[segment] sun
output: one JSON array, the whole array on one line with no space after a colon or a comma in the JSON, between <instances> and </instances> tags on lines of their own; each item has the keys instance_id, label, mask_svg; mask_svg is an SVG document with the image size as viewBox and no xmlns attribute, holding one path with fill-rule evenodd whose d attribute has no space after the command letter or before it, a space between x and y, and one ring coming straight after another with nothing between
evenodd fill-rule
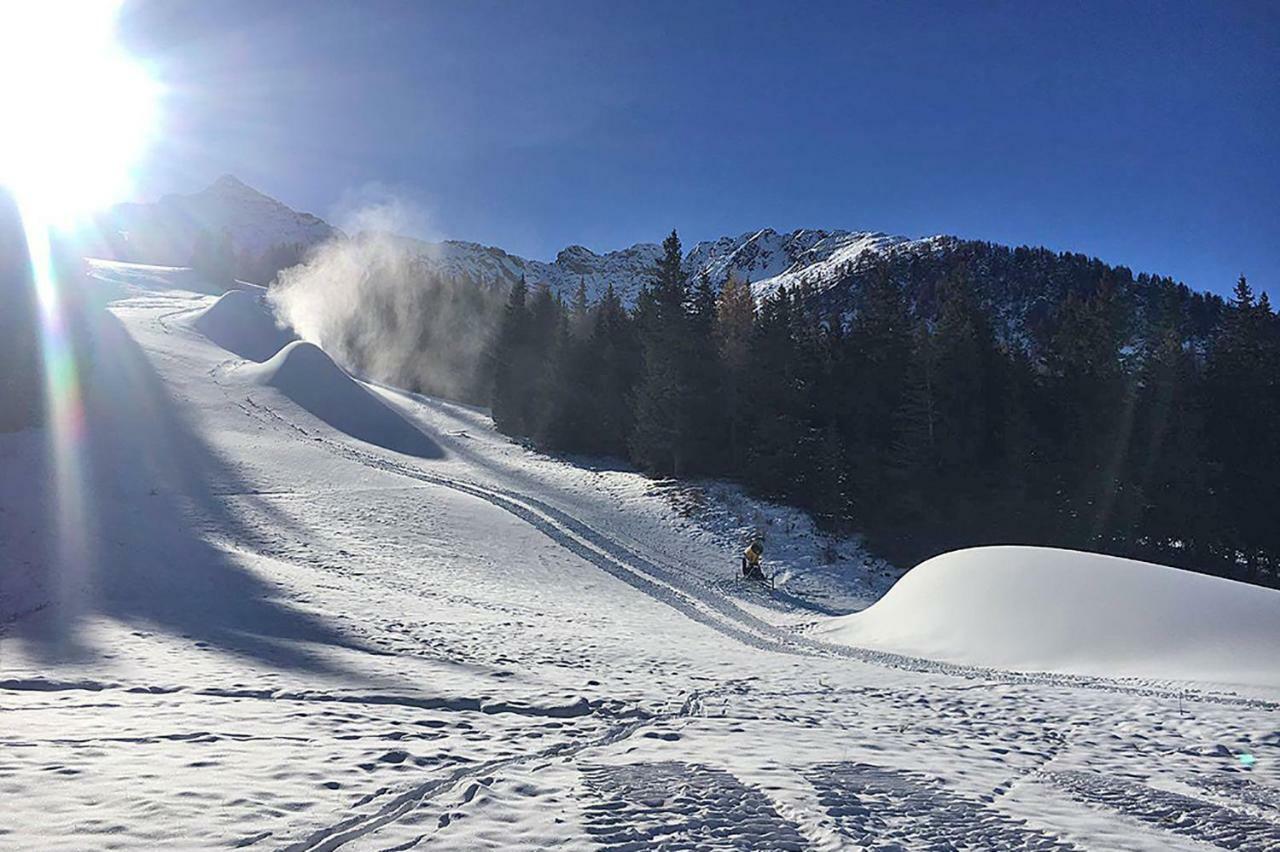
<instances>
[{"instance_id":1,"label":"sun","mask_svg":"<svg viewBox=\"0 0 1280 852\"><path fill-rule=\"evenodd\" d=\"M121 199L130 192L136 169L152 137L156 121L159 88L143 66L127 54L116 40L118 0L42 0L4 4L0 12L0 110L6 123L0 134L0 182L14 192L27 215L35 215L47 222L65 221Z\"/></svg>"}]
</instances>

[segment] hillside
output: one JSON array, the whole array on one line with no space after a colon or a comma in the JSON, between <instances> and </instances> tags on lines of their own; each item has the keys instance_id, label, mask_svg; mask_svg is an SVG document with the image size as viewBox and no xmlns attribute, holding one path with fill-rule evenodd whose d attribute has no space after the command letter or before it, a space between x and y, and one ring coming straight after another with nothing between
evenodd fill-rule
<instances>
[{"instance_id":1,"label":"hillside","mask_svg":"<svg viewBox=\"0 0 1280 852\"><path fill-rule=\"evenodd\" d=\"M41 429L0 436L0 514L6 550L0 572L0 739L7 804L0 845L16 848L179 847L345 848L912 849L1272 849L1280 842L1279 671L1264 666L1280 617L1276 592L1074 554L970 551L918 567L899 582L853 538L821 535L803 513L751 498L725 482L659 483L611 463L546 457L498 434L485 411L358 381L312 344L293 342L259 365L218 343L257 354L281 341L255 298L218 298L188 270L95 262L92 273L112 302L88 324L94 362L84 378L77 440L56 445ZM734 578L743 540L763 533L774 591ZM1128 577L1111 601L1094 596L1099 572ZM1264 662L1239 686L1217 660ZM1203 665L1169 667L1148 652L1164 649ZM246 318L240 336L224 336L233 317Z\"/></svg>"}]
</instances>

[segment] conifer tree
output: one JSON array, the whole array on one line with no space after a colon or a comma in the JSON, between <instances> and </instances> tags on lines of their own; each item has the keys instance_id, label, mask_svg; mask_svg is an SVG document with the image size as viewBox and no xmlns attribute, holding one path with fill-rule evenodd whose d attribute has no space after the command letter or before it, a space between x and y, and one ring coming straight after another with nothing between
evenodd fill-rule
<instances>
[{"instance_id":1,"label":"conifer tree","mask_svg":"<svg viewBox=\"0 0 1280 852\"><path fill-rule=\"evenodd\" d=\"M513 286L501 321L493 348L493 377L492 410L495 426L505 433L518 436L527 435L530 427L528 412L529 379L523 360L527 355L530 337L530 322L527 301L528 290L526 279L522 276Z\"/></svg>"},{"instance_id":2,"label":"conifer tree","mask_svg":"<svg viewBox=\"0 0 1280 852\"><path fill-rule=\"evenodd\" d=\"M684 428L690 472L704 473L724 470L727 419L722 396L722 369L715 337L716 321L716 294L706 273L700 275L689 296L687 307L688 336L684 354L689 385L688 407Z\"/></svg>"},{"instance_id":3,"label":"conifer tree","mask_svg":"<svg viewBox=\"0 0 1280 852\"><path fill-rule=\"evenodd\" d=\"M1244 560L1245 579L1254 580L1265 574L1274 579L1275 543L1275 506L1280 504L1280 447L1275 426L1280 410L1277 373L1280 368L1280 350L1275 317L1268 302L1256 302L1251 288L1243 275L1235 287L1234 298L1212 343L1206 378L1208 444L1215 464L1214 493L1218 495L1224 535L1223 556L1229 561Z\"/></svg>"},{"instance_id":4,"label":"conifer tree","mask_svg":"<svg viewBox=\"0 0 1280 852\"><path fill-rule=\"evenodd\" d=\"M721 375L721 402L727 424L726 464L729 471L742 471L745 459L745 431L747 424L747 378L749 347L752 339L755 316L755 305L749 285L731 272L717 298L714 332Z\"/></svg>"},{"instance_id":5,"label":"conifer tree","mask_svg":"<svg viewBox=\"0 0 1280 852\"><path fill-rule=\"evenodd\" d=\"M840 415L841 426L850 456L850 486L860 520L870 525L882 520L890 487L887 478L892 448L897 437L895 417L904 402L912 342L912 320L901 287L890 277L888 266L882 266L858 295L855 312L840 360L847 377L847 391Z\"/></svg>"},{"instance_id":6,"label":"conifer tree","mask_svg":"<svg viewBox=\"0 0 1280 852\"><path fill-rule=\"evenodd\" d=\"M635 398L633 431L630 437L632 458L647 471L662 475L682 475L689 458L691 431L688 424L691 393L689 346L689 324L685 309L687 283L679 235L674 230L663 243L663 256L659 261L656 276L643 292L637 313L643 363Z\"/></svg>"},{"instance_id":7,"label":"conifer tree","mask_svg":"<svg viewBox=\"0 0 1280 852\"><path fill-rule=\"evenodd\" d=\"M1137 554L1161 561L1187 563L1209 559L1220 526L1208 479L1209 471L1203 450L1204 434L1203 390L1194 355L1185 344L1175 305L1166 304L1148 338L1142 344L1136 391L1135 421L1126 474L1143 503L1132 548Z\"/></svg>"},{"instance_id":8,"label":"conifer tree","mask_svg":"<svg viewBox=\"0 0 1280 852\"><path fill-rule=\"evenodd\" d=\"M584 277L580 276L569 310L570 324L570 332L579 339L584 338L590 334L591 328L591 311Z\"/></svg>"},{"instance_id":9,"label":"conifer tree","mask_svg":"<svg viewBox=\"0 0 1280 852\"><path fill-rule=\"evenodd\" d=\"M1103 282L1089 295L1068 294L1046 352L1046 415L1038 425L1050 439L1045 444L1054 451L1047 474L1052 489L1057 495L1057 525L1065 545L1086 549L1104 547L1130 519L1129 497L1118 474L1122 468L1123 448L1127 446L1133 408L1120 354L1124 339L1116 293Z\"/></svg>"},{"instance_id":10,"label":"conifer tree","mask_svg":"<svg viewBox=\"0 0 1280 852\"><path fill-rule=\"evenodd\" d=\"M808 426L801 418L802 400L794 374L798 363L793 331L791 295L785 286L763 300L755 327L748 359L748 393L751 403L750 434L747 447L747 467L743 479L755 489L764 495L794 499L807 493L802 465Z\"/></svg>"},{"instance_id":11,"label":"conifer tree","mask_svg":"<svg viewBox=\"0 0 1280 852\"><path fill-rule=\"evenodd\" d=\"M235 252L229 232L225 230L216 235L202 230L197 236L192 250L191 267L211 283L222 286L229 285L234 281L236 266Z\"/></svg>"},{"instance_id":12,"label":"conifer tree","mask_svg":"<svg viewBox=\"0 0 1280 852\"><path fill-rule=\"evenodd\" d=\"M630 402L640 367L640 349L631 320L611 283L596 309L587 354L590 364L592 425L586 446L589 452L627 456L633 418Z\"/></svg>"}]
</instances>

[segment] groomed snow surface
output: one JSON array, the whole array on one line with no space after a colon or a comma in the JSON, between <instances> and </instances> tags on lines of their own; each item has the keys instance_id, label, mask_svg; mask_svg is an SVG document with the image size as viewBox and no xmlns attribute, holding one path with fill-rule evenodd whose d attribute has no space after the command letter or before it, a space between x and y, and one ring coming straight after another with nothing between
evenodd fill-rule
<instances>
[{"instance_id":1,"label":"groomed snow surface","mask_svg":"<svg viewBox=\"0 0 1280 852\"><path fill-rule=\"evenodd\" d=\"M227 291L211 305L200 312L193 322L194 327L219 346L241 357L254 361L264 361L272 357L294 338L293 334L279 325L259 293L249 289Z\"/></svg>"},{"instance_id":2,"label":"groomed snow surface","mask_svg":"<svg viewBox=\"0 0 1280 852\"><path fill-rule=\"evenodd\" d=\"M653 482L605 460L546 458L499 436L483 411L357 381L312 344L285 340L256 295L217 297L187 270L95 264L111 308L93 322L93 367L84 378L83 428L0 436L0 798L0 848L244 847L302 849L1242 849L1280 849L1280 594L1131 561L1036 548L985 548L944 555L898 577L852 539L828 540L800 512L755 501L728 484ZM733 579L738 550L751 536L764 535L775 593Z\"/></svg>"},{"instance_id":3,"label":"groomed snow surface","mask_svg":"<svg viewBox=\"0 0 1280 852\"><path fill-rule=\"evenodd\" d=\"M1139 561L1073 551L1011 546L968 549L932 558L906 574L884 597L867 610L832 620L820 633L849 645L883 648L952 662L1029 670L1048 670L1110 676L1138 676L1280 685L1280 592Z\"/></svg>"},{"instance_id":4,"label":"groomed snow surface","mask_svg":"<svg viewBox=\"0 0 1280 852\"><path fill-rule=\"evenodd\" d=\"M274 388L298 406L348 437L396 452L435 459L442 455L440 448L419 429L344 371L323 351L314 344L300 340L289 343L262 365L246 365L240 372L247 381Z\"/></svg>"}]
</instances>

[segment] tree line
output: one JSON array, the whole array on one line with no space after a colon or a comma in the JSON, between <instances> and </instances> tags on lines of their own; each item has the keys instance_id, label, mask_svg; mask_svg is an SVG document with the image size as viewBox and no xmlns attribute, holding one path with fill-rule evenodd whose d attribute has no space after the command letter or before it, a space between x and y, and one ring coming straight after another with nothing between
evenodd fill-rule
<instances>
[{"instance_id":1,"label":"tree line","mask_svg":"<svg viewBox=\"0 0 1280 852\"><path fill-rule=\"evenodd\" d=\"M204 229L197 231L192 242L189 265L211 283L226 285L238 280L267 285L273 282L281 271L302 264L308 255L309 247L296 243L284 243L269 245L257 253L247 248L239 249L235 247L229 232L225 229L216 233Z\"/></svg>"},{"instance_id":2,"label":"tree line","mask_svg":"<svg viewBox=\"0 0 1280 852\"><path fill-rule=\"evenodd\" d=\"M547 450L623 457L654 476L715 476L736 479L758 495L803 507L831 531L860 531L877 552L904 565L959 547L1004 543L1068 547L1140 558L1267 585L1280 585L1280 324L1265 294L1257 298L1243 277L1228 301L1081 256L956 241L948 250L923 257L889 253L844 270L844 280L823 291L806 282L754 299L749 282L732 277L717 290L705 276L689 279L675 232L663 243L663 257L631 310L611 288L592 305L582 285L567 304L544 286L514 285L488 358L496 428Z\"/></svg>"}]
</instances>

